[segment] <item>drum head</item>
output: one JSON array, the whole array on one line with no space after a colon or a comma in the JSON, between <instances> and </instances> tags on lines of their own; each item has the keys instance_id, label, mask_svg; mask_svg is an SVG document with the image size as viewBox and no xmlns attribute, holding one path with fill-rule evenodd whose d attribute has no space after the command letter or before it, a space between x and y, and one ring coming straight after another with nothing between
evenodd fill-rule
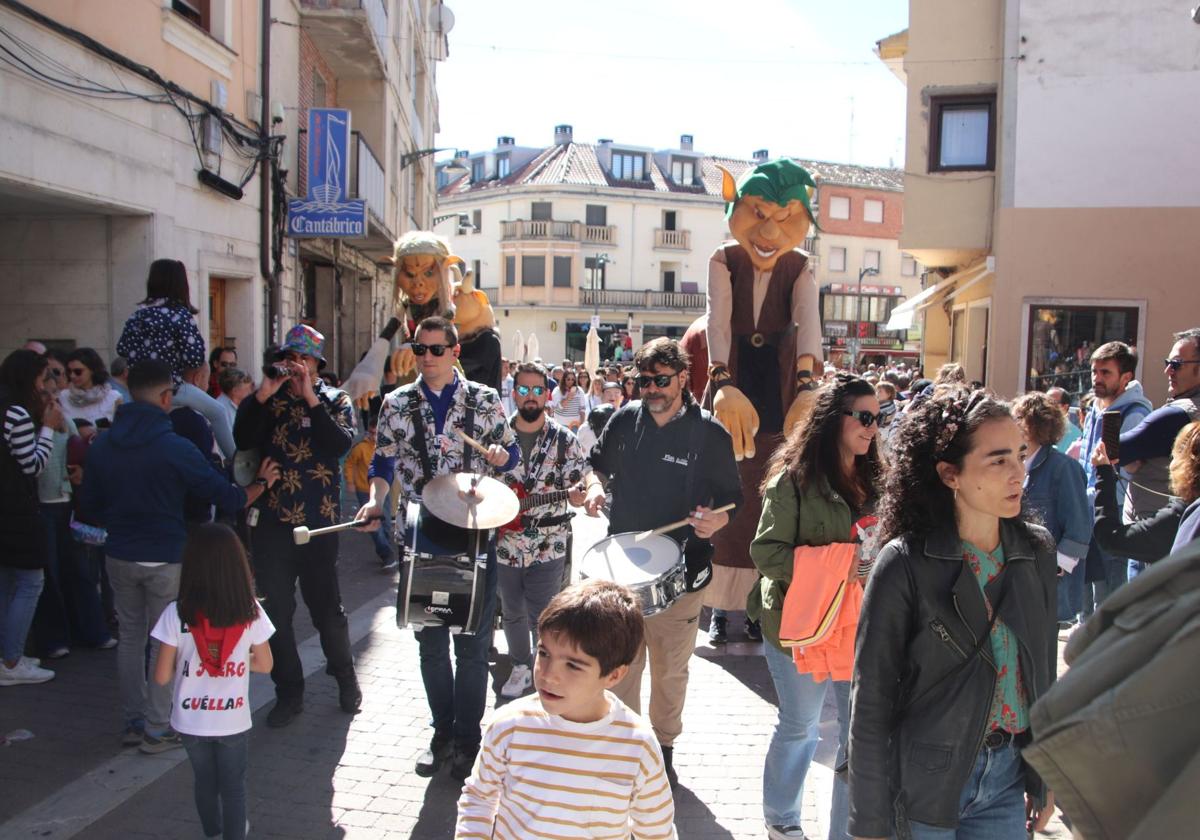
<instances>
[{"instance_id":1,"label":"drum head","mask_svg":"<svg viewBox=\"0 0 1200 840\"><path fill-rule=\"evenodd\" d=\"M640 536L635 533L623 533L610 536L591 547L585 554L580 563L580 577L609 580L631 586L656 580L680 563L681 551L679 545L672 539L663 535Z\"/></svg>"},{"instance_id":2,"label":"drum head","mask_svg":"<svg viewBox=\"0 0 1200 840\"><path fill-rule=\"evenodd\" d=\"M415 502L410 502L406 510L406 548L421 554L435 556L446 556L473 555L477 552L478 532L462 528L444 521L433 515L425 506Z\"/></svg>"}]
</instances>

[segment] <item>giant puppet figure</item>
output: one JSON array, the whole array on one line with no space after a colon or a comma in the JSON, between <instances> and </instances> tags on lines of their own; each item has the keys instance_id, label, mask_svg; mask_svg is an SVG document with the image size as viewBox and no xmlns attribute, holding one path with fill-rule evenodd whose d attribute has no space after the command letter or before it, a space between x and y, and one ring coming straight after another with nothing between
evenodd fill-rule
<instances>
[{"instance_id":1,"label":"giant puppet figure","mask_svg":"<svg viewBox=\"0 0 1200 840\"><path fill-rule=\"evenodd\" d=\"M713 582L705 591L705 604L721 609L744 609L747 595L758 577L748 553L761 513L760 485L768 459L787 431L805 416L813 401L813 365L822 357L818 293L808 254L799 249L815 222L810 203L815 184L808 171L790 160L782 159L760 164L743 175L739 183L723 168L723 190L733 241L718 247L709 261L706 315L691 325L682 342L692 357L691 386L731 434L741 476L744 502L729 525L714 535Z\"/></svg>"}]
</instances>

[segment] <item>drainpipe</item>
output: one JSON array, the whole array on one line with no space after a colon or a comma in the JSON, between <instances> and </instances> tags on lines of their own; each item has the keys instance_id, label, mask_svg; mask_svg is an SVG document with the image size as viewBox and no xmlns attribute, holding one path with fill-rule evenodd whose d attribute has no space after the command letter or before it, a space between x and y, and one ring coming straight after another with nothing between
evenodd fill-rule
<instances>
[{"instance_id":1,"label":"drainpipe","mask_svg":"<svg viewBox=\"0 0 1200 840\"><path fill-rule=\"evenodd\" d=\"M265 343L269 345L277 341L280 300L279 278L273 273L271 265L272 215L271 188L271 161L265 156L260 165L260 271L268 288L268 333L265 337ZM261 139L265 148L269 140L271 128L270 63L271 21L271 0L261 0L261 43L260 48L262 101L259 118Z\"/></svg>"}]
</instances>

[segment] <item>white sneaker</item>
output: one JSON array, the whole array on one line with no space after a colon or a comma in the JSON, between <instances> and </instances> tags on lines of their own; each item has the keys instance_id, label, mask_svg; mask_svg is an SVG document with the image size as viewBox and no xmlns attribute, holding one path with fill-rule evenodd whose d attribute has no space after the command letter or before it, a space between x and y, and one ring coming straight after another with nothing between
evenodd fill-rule
<instances>
[{"instance_id":1,"label":"white sneaker","mask_svg":"<svg viewBox=\"0 0 1200 840\"><path fill-rule=\"evenodd\" d=\"M21 658L14 667L10 668L0 663L0 686L5 686L25 684L36 684L46 682L55 677L55 672L32 664L29 659Z\"/></svg>"},{"instance_id":2,"label":"white sneaker","mask_svg":"<svg viewBox=\"0 0 1200 840\"><path fill-rule=\"evenodd\" d=\"M516 698L521 696L532 686L532 676L529 666L515 665L508 679L500 691L501 696L508 698Z\"/></svg>"}]
</instances>

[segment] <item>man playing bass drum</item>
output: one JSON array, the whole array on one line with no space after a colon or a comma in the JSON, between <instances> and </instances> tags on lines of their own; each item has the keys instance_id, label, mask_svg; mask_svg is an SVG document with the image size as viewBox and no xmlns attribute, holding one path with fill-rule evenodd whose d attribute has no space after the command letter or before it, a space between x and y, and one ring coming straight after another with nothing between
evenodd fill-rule
<instances>
[{"instance_id":1,"label":"man playing bass drum","mask_svg":"<svg viewBox=\"0 0 1200 840\"><path fill-rule=\"evenodd\" d=\"M640 711L641 674L649 651L651 675L650 721L662 747L668 777L673 787L678 780L673 765L673 745L682 730L682 716L688 680L688 663L694 649L703 588L711 578L711 536L727 524L734 512L714 512L715 508L742 503L742 490L729 433L707 412L702 410L687 389L688 356L677 341L660 337L644 345L634 357L642 399L623 406L610 419L589 458L595 471L587 479L586 512L596 516L604 503L604 491L597 473L612 479L612 505L609 533L649 530L687 517L690 523L667 534L681 544L688 567L687 592L666 609L645 619L645 646L614 693L634 711Z\"/></svg>"}]
</instances>

